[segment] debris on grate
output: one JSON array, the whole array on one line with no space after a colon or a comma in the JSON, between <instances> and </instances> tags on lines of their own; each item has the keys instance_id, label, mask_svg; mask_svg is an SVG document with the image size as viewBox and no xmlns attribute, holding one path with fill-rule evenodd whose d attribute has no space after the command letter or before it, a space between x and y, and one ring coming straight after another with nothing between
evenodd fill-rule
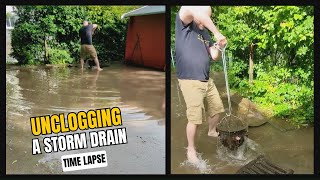
<instances>
[{"instance_id":1,"label":"debris on grate","mask_svg":"<svg viewBox=\"0 0 320 180\"><path fill-rule=\"evenodd\" d=\"M254 160L250 162L246 165L239 169L236 174L292 174L295 172L291 169L288 169L286 170L276 165L275 165L269 161L263 156L261 155Z\"/></svg>"}]
</instances>

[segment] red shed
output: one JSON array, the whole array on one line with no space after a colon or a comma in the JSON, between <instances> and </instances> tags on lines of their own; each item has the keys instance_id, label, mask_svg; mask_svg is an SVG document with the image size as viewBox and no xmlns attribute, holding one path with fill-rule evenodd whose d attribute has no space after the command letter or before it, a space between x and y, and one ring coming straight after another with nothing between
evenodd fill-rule
<instances>
[{"instance_id":1,"label":"red shed","mask_svg":"<svg viewBox=\"0 0 320 180\"><path fill-rule=\"evenodd\" d=\"M126 38L125 59L125 64L133 64L142 66L161 70L165 70L165 10L165 6L145 6L138 9L126 13L121 16L122 19L128 17L130 18L128 24L127 34Z\"/></svg>"}]
</instances>

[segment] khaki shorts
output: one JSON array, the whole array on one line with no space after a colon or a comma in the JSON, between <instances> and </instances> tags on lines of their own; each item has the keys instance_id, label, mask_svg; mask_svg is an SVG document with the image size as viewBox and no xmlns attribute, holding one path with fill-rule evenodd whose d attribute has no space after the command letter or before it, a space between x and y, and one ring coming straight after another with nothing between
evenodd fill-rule
<instances>
[{"instance_id":1,"label":"khaki shorts","mask_svg":"<svg viewBox=\"0 0 320 180\"><path fill-rule=\"evenodd\" d=\"M204 105L204 101L205 99L208 105L208 115L211 117L219 113L225 112L224 111L224 107L218 91L216 87L211 78L209 78L208 82L204 82L197 80L191 80L179 79L179 85L183 95L187 108L186 112L188 121L194 124L202 124L203 120L205 121L206 119L206 113Z\"/></svg>"},{"instance_id":2,"label":"khaki shorts","mask_svg":"<svg viewBox=\"0 0 320 180\"><path fill-rule=\"evenodd\" d=\"M97 59L97 53L93 45L89 45L83 44L85 45L81 45L80 53L80 57L81 59L85 59L88 55L94 60L96 57Z\"/></svg>"}]
</instances>

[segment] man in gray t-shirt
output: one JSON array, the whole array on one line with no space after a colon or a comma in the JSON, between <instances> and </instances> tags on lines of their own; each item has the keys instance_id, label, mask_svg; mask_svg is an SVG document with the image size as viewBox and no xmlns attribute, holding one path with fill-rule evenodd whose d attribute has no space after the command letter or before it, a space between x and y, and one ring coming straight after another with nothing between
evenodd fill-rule
<instances>
[{"instance_id":1,"label":"man in gray t-shirt","mask_svg":"<svg viewBox=\"0 0 320 180\"><path fill-rule=\"evenodd\" d=\"M201 124L206 118L204 104L204 99L206 99L208 103L208 119L209 129L208 136L217 137L218 133L216 129L219 119L219 113L224 112L223 104L219 94L211 78L209 78L209 67L210 55L213 60L218 60L222 53L218 50L225 46L227 42L226 38L219 32L210 18L211 16L211 6L182 6L176 16L175 35L176 58L177 76L179 81L179 85L183 95L187 108L187 115L188 123L186 129L188 145L187 155L189 162L197 164L199 160L197 156L194 140L196 132L197 126ZM217 41L216 42L216 47L210 37L209 30L213 33Z\"/></svg>"}]
</instances>

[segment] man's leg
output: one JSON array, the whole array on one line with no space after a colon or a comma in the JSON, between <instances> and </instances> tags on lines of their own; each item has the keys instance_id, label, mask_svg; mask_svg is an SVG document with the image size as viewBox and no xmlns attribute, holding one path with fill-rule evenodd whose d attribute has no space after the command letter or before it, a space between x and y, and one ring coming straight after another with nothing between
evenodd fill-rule
<instances>
[{"instance_id":1,"label":"man's leg","mask_svg":"<svg viewBox=\"0 0 320 180\"><path fill-rule=\"evenodd\" d=\"M84 59L82 58L80 58L80 62L81 70L83 70L84 64Z\"/></svg>"},{"instance_id":2,"label":"man's leg","mask_svg":"<svg viewBox=\"0 0 320 180\"><path fill-rule=\"evenodd\" d=\"M208 136L214 137L218 137L219 133L217 131L217 126L219 122L220 118L219 112L220 113L224 112L224 108L223 103L221 99L218 91L211 78L210 77L208 84L207 94L208 110L209 115L208 120L209 129L208 132Z\"/></svg>"},{"instance_id":3,"label":"man's leg","mask_svg":"<svg viewBox=\"0 0 320 180\"><path fill-rule=\"evenodd\" d=\"M101 71L103 69L101 68L100 67L98 57L97 57L95 58L94 59L95 63L98 71Z\"/></svg>"},{"instance_id":4,"label":"man's leg","mask_svg":"<svg viewBox=\"0 0 320 180\"><path fill-rule=\"evenodd\" d=\"M93 45L91 45L87 48L89 48L90 54L96 65L96 69L99 71L103 70L102 69L101 67L100 69L100 66L96 50Z\"/></svg>"},{"instance_id":5,"label":"man's leg","mask_svg":"<svg viewBox=\"0 0 320 180\"><path fill-rule=\"evenodd\" d=\"M189 162L196 164L199 162L197 155L195 144L195 138L197 127L200 123L201 124L204 117L203 115L204 109L203 101L205 93L205 89L201 86L205 85L202 82L194 80L179 80L179 84L187 107L186 115L187 115L188 122L186 128L186 134L188 143L187 150L187 157Z\"/></svg>"},{"instance_id":6,"label":"man's leg","mask_svg":"<svg viewBox=\"0 0 320 180\"><path fill-rule=\"evenodd\" d=\"M189 121L186 127L186 131L188 144L187 151L187 157L190 163L195 163L195 164L199 162L199 159L198 159L195 147L195 136L197 128L197 125L190 122Z\"/></svg>"},{"instance_id":7,"label":"man's leg","mask_svg":"<svg viewBox=\"0 0 320 180\"><path fill-rule=\"evenodd\" d=\"M218 137L219 133L218 133L216 128L219 121L219 114L217 114L211 117L209 115L208 121L209 127L208 136L217 137Z\"/></svg>"},{"instance_id":8,"label":"man's leg","mask_svg":"<svg viewBox=\"0 0 320 180\"><path fill-rule=\"evenodd\" d=\"M82 71L84 66L85 51L85 46L83 45L81 45L80 50L80 65Z\"/></svg>"}]
</instances>

